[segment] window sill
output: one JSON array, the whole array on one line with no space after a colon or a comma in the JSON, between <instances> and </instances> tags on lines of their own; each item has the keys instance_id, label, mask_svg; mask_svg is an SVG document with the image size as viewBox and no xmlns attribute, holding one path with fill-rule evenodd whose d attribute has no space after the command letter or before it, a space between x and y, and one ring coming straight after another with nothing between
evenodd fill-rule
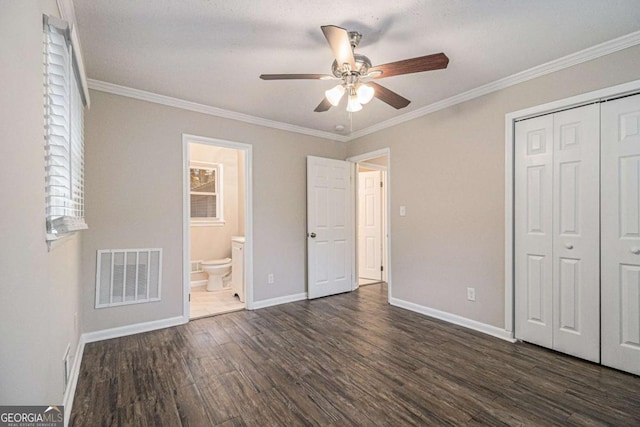
<instances>
[{"instance_id":1,"label":"window sill","mask_svg":"<svg viewBox=\"0 0 640 427\"><path fill-rule=\"evenodd\" d=\"M70 237L76 234L77 231L88 229L87 225L83 219L65 216L57 218L51 221L51 228L55 230L55 233L46 233L46 240L49 251L68 239Z\"/></svg>"},{"instance_id":2,"label":"window sill","mask_svg":"<svg viewBox=\"0 0 640 427\"><path fill-rule=\"evenodd\" d=\"M46 233L46 241L49 252L59 246L63 244L76 234L75 232L71 232L59 235Z\"/></svg>"},{"instance_id":3,"label":"window sill","mask_svg":"<svg viewBox=\"0 0 640 427\"><path fill-rule=\"evenodd\" d=\"M221 227L225 225L225 221L223 220L216 220L212 221L192 221L190 222L190 226L195 227L209 227L213 226L214 227Z\"/></svg>"}]
</instances>

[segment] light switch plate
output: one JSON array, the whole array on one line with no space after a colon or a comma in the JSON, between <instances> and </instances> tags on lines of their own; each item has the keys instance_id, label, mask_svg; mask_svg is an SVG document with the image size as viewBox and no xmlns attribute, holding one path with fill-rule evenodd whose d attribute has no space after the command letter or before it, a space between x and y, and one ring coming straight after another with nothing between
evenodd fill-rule
<instances>
[{"instance_id":1,"label":"light switch plate","mask_svg":"<svg viewBox=\"0 0 640 427\"><path fill-rule=\"evenodd\" d=\"M406 206L400 206L400 216L404 217L405 215L406 217Z\"/></svg>"}]
</instances>

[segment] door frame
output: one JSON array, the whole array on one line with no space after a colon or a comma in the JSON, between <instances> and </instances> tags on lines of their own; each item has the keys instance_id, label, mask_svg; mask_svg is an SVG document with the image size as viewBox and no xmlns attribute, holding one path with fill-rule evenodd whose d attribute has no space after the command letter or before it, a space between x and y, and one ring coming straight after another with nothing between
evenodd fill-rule
<instances>
[{"instance_id":1,"label":"door frame","mask_svg":"<svg viewBox=\"0 0 640 427\"><path fill-rule=\"evenodd\" d=\"M388 288L388 302L392 296L391 239L391 212L390 208L391 204L391 151L389 147L349 157L345 160L354 163L356 179L352 186L353 190L354 209L352 209L352 220L354 224L354 240L355 244L352 258L354 275L353 290L358 288L357 274L358 270L357 257L357 216L358 212L357 175L357 163L366 163L366 160L386 155L387 157L387 162L383 188L383 195L385 206L383 213L383 222L384 228L382 241L384 253L386 257L386 276Z\"/></svg>"},{"instance_id":2,"label":"door frame","mask_svg":"<svg viewBox=\"0 0 640 427\"><path fill-rule=\"evenodd\" d=\"M560 111L637 93L640 91L640 80L635 80L630 82L539 105L505 114L505 261L504 265L505 279L505 330L510 333L510 338L515 339L515 273L514 252L515 248L514 227L515 206L514 187L515 162L514 155L515 133L515 122Z\"/></svg>"},{"instance_id":3,"label":"door frame","mask_svg":"<svg viewBox=\"0 0 640 427\"><path fill-rule=\"evenodd\" d=\"M253 208L252 185L252 145L249 144L182 133L183 165L183 215L182 219L183 227L183 308L182 315L185 323L189 321L190 266L191 245L189 212L190 208L190 175L189 171L190 161L189 143L194 143L234 149L243 151L245 163L244 167L245 195L245 210L244 214L245 230L245 241L244 250L245 254L244 265L245 299L245 309L254 310L253 287Z\"/></svg>"},{"instance_id":4,"label":"door frame","mask_svg":"<svg viewBox=\"0 0 640 427\"><path fill-rule=\"evenodd\" d=\"M354 225L356 228L356 256L359 255L358 223L360 219L359 204L359 197L360 173L357 169L361 166L380 172L380 182L381 180L383 190L387 187L387 183L386 179L387 175L387 167L379 165L367 163L366 161L356 163L355 168L355 183L354 188L356 203L359 205L355 207L355 221ZM386 191L381 191L380 204L382 207L380 222L381 221L381 259L381 263L384 269L381 273L381 280L385 282L387 281L388 263L386 257L386 239L382 237L387 235L386 225L387 210L383 208L386 207ZM356 284L359 275L359 271L356 271Z\"/></svg>"}]
</instances>

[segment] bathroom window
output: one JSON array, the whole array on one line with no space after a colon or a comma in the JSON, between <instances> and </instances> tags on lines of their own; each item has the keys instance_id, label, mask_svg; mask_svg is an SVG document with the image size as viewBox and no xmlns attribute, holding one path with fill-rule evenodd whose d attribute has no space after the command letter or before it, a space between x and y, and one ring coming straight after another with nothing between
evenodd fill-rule
<instances>
[{"instance_id":1,"label":"bathroom window","mask_svg":"<svg viewBox=\"0 0 640 427\"><path fill-rule=\"evenodd\" d=\"M223 213L222 187L222 164L199 162L191 162L190 167L190 201L191 225L220 225L224 224Z\"/></svg>"}]
</instances>

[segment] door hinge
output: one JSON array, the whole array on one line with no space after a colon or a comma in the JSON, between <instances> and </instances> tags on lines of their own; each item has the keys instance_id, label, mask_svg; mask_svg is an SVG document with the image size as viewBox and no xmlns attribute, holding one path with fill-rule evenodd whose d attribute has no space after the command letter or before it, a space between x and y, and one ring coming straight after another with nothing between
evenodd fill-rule
<instances>
[{"instance_id":1,"label":"door hinge","mask_svg":"<svg viewBox=\"0 0 640 427\"><path fill-rule=\"evenodd\" d=\"M380 271L384 271L384 267L382 265L380 268Z\"/></svg>"},{"instance_id":2,"label":"door hinge","mask_svg":"<svg viewBox=\"0 0 640 427\"><path fill-rule=\"evenodd\" d=\"M189 303L191 300L191 295L190 292L188 297Z\"/></svg>"},{"instance_id":3,"label":"door hinge","mask_svg":"<svg viewBox=\"0 0 640 427\"><path fill-rule=\"evenodd\" d=\"M382 189L383 185L383 183L381 180L380 182L380 186Z\"/></svg>"}]
</instances>

